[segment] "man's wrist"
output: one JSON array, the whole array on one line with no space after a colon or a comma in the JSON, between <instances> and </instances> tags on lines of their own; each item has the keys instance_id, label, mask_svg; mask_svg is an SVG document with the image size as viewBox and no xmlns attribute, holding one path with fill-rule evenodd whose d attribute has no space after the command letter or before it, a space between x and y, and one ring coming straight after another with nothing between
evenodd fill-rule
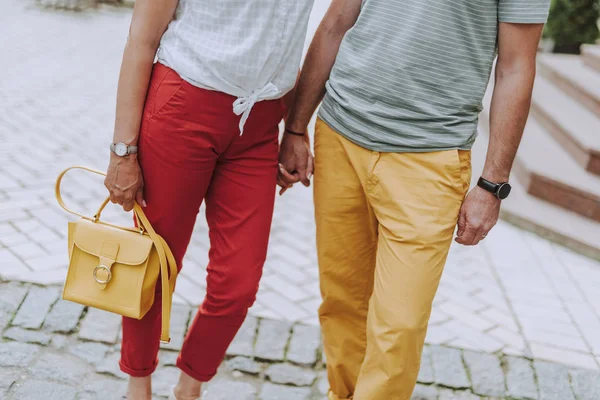
<instances>
[{"instance_id":1,"label":"man's wrist","mask_svg":"<svg viewBox=\"0 0 600 400\"><path fill-rule=\"evenodd\" d=\"M295 136L304 137L306 134L306 130L302 131L295 131L288 128L285 128L284 132L285 134L289 134Z\"/></svg>"}]
</instances>

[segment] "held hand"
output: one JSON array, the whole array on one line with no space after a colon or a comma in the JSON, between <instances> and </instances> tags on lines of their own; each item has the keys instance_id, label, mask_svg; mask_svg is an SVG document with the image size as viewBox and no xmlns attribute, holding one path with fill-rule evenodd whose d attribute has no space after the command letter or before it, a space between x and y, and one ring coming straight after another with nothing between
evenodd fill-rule
<instances>
[{"instance_id":1,"label":"held hand","mask_svg":"<svg viewBox=\"0 0 600 400\"><path fill-rule=\"evenodd\" d=\"M310 186L310 179L312 175L314 166L312 154L308 144L304 138L300 136L288 134L284 134L280 148L279 161L278 184L281 187L280 196L288 189L292 187L294 183L301 182L306 187Z\"/></svg>"},{"instance_id":2,"label":"held hand","mask_svg":"<svg viewBox=\"0 0 600 400\"><path fill-rule=\"evenodd\" d=\"M467 196L461 208L459 216L456 242L468 246L476 245L487 236L488 232L494 227L498 220L500 208L500 201L490 193L476 186Z\"/></svg>"},{"instance_id":3,"label":"held hand","mask_svg":"<svg viewBox=\"0 0 600 400\"><path fill-rule=\"evenodd\" d=\"M131 155L125 158L119 157L113 154L108 168L107 175L104 183L110 194L110 199L112 203L118 204L122 205L125 211L131 211L134 206L134 201L146 208L146 203L143 197L143 181L142 172L136 157Z\"/></svg>"}]
</instances>

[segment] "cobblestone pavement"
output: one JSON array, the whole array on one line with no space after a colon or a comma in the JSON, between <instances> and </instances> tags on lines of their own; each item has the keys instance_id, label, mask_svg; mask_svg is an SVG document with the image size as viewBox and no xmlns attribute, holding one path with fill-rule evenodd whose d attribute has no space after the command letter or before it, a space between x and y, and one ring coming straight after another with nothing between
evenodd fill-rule
<instances>
[{"instance_id":1,"label":"cobblestone pavement","mask_svg":"<svg viewBox=\"0 0 600 400\"><path fill-rule=\"evenodd\" d=\"M107 7L76 13L40 9L28 1L0 0L1 54L10 55L1 67L0 98L0 280L28 282L43 285L59 284L65 277L66 261L65 241L67 216L54 202L53 182L60 170L76 163L104 169L108 160L107 145L111 137L116 83L121 53L127 33L131 10ZM489 353L559 362L574 367L598 370L600 359L600 264L501 222L481 246L475 248L453 247L435 304L426 343ZM315 325L319 296L311 190L295 188L277 200L271 245L257 301L250 313L256 317ZM206 223L200 218L177 286L176 301L183 306L199 305L204 295L208 244ZM106 194L100 180L74 172L64 185L65 200L74 207L91 214ZM112 207L105 215L108 220L127 223L129 219ZM318 0L311 30L327 6L328 0Z\"/></svg>"},{"instance_id":2,"label":"cobblestone pavement","mask_svg":"<svg viewBox=\"0 0 600 400\"><path fill-rule=\"evenodd\" d=\"M59 288L34 286L15 283L0 284L0 329L4 341L0 347L0 399L13 400L104 400L121 398L125 390L125 375L118 370L120 317L59 300ZM249 317L229 348L227 358L216 377L206 388L205 400L325 400L328 387L321 353L319 328L312 325ZM466 400L489 399L596 400L600 397L600 372L541 361L532 362L524 357L504 356L433 345L425 347L419 381L413 400ZM174 364L188 325L192 321L195 308L185 305L176 305L173 311L172 342L161 349L160 365L154 376L154 394L156 399L166 398L178 376L178 371Z\"/></svg>"}]
</instances>

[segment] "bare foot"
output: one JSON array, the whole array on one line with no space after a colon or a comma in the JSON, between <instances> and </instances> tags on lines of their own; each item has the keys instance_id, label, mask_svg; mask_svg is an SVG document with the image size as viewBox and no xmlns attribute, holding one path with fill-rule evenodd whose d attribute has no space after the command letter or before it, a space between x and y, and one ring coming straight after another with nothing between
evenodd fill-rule
<instances>
[{"instance_id":1,"label":"bare foot","mask_svg":"<svg viewBox=\"0 0 600 400\"><path fill-rule=\"evenodd\" d=\"M151 377L149 376L147 377L138 378L134 377L130 377L128 387L127 400L151 400L152 398Z\"/></svg>"},{"instance_id":2,"label":"bare foot","mask_svg":"<svg viewBox=\"0 0 600 400\"><path fill-rule=\"evenodd\" d=\"M181 373L179 381L174 390L176 400L201 400L201 394L202 382L196 380L183 372Z\"/></svg>"}]
</instances>

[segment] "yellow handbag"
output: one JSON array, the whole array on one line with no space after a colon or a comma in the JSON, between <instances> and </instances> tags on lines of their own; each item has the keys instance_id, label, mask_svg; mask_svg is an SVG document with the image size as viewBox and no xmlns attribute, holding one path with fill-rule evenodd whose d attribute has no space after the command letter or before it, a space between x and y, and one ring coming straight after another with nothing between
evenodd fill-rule
<instances>
[{"instance_id":1,"label":"yellow handbag","mask_svg":"<svg viewBox=\"0 0 600 400\"><path fill-rule=\"evenodd\" d=\"M81 217L77 222L68 222L69 267L63 293L63 299L136 319L142 319L154 302L156 284L160 275L162 288L162 319L161 342L169 342L170 313L177 272L177 265L172 253L164 239L155 232L140 206L136 203L133 210L138 224L137 228L120 227L100 221L100 215L110 200L110 196L105 200L93 217L82 216L66 207L60 192L61 180L69 170L80 169L100 175L106 175L100 171L78 166L65 169L57 179L55 189L56 198L61 207L70 213Z\"/></svg>"}]
</instances>

